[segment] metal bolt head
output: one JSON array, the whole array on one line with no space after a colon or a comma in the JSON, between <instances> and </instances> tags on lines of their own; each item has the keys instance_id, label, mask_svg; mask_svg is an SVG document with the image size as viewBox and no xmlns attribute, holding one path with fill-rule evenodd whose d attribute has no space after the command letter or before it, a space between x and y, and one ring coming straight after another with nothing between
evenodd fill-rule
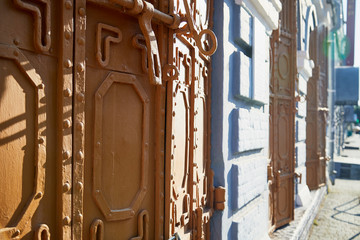
<instances>
[{"instance_id":1,"label":"metal bolt head","mask_svg":"<svg viewBox=\"0 0 360 240\"><path fill-rule=\"evenodd\" d=\"M64 35L67 40L68 38L68 41L71 37L71 32L67 30L68 31L65 31Z\"/></svg>"},{"instance_id":2,"label":"metal bolt head","mask_svg":"<svg viewBox=\"0 0 360 240\"><path fill-rule=\"evenodd\" d=\"M15 45L19 45L20 41L18 39L14 39L13 42Z\"/></svg>"},{"instance_id":3,"label":"metal bolt head","mask_svg":"<svg viewBox=\"0 0 360 240\"><path fill-rule=\"evenodd\" d=\"M79 8L78 12L80 16L85 16L86 10L83 8Z\"/></svg>"},{"instance_id":4,"label":"metal bolt head","mask_svg":"<svg viewBox=\"0 0 360 240\"><path fill-rule=\"evenodd\" d=\"M43 137L40 137L38 141L39 141L39 144L43 144L45 141Z\"/></svg>"},{"instance_id":5,"label":"metal bolt head","mask_svg":"<svg viewBox=\"0 0 360 240\"><path fill-rule=\"evenodd\" d=\"M77 66L77 70L80 72L82 72L86 69L85 68L83 63L79 63Z\"/></svg>"},{"instance_id":6,"label":"metal bolt head","mask_svg":"<svg viewBox=\"0 0 360 240\"><path fill-rule=\"evenodd\" d=\"M65 216L63 220L64 225L69 225L71 220L69 216Z\"/></svg>"},{"instance_id":7,"label":"metal bolt head","mask_svg":"<svg viewBox=\"0 0 360 240\"><path fill-rule=\"evenodd\" d=\"M71 90L68 88L67 87L64 91L64 96L66 97L70 97L71 95Z\"/></svg>"},{"instance_id":8,"label":"metal bolt head","mask_svg":"<svg viewBox=\"0 0 360 240\"><path fill-rule=\"evenodd\" d=\"M84 128L84 123L82 122L78 122L76 125L77 130L82 131Z\"/></svg>"},{"instance_id":9,"label":"metal bolt head","mask_svg":"<svg viewBox=\"0 0 360 240\"><path fill-rule=\"evenodd\" d=\"M79 150L76 156L76 157L78 161L82 161L84 157L84 155L82 151L80 149L80 152Z\"/></svg>"},{"instance_id":10,"label":"metal bolt head","mask_svg":"<svg viewBox=\"0 0 360 240\"><path fill-rule=\"evenodd\" d=\"M43 83L42 83L38 85L38 89L44 89L44 87L45 87Z\"/></svg>"},{"instance_id":11,"label":"metal bolt head","mask_svg":"<svg viewBox=\"0 0 360 240\"><path fill-rule=\"evenodd\" d=\"M77 97L78 101L82 102L83 100L84 102L85 97L83 93L79 93L78 95L77 93Z\"/></svg>"},{"instance_id":12,"label":"metal bolt head","mask_svg":"<svg viewBox=\"0 0 360 240\"><path fill-rule=\"evenodd\" d=\"M63 156L63 157L65 160L70 158L70 152L69 151L64 151Z\"/></svg>"},{"instance_id":13,"label":"metal bolt head","mask_svg":"<svg viewBox=\"0 0 360 240\"><path fill-rule=\"evenodd\" d=\"M67 181L63 186L63 190L64 192L68 192L70 189L70 185Z\"/></svg>"},{"instance_id":14,"label":"metal bolt head","mask_svg":"<svg viewBox=\"0 0 360 240\"><path fill-rule=\"evenodd\" d=\"M71 125L71 124L70 120L65 120L63 123L63 128L65 128L65 129L70 127Z\"/></svg>"},{"instance_id":15,"label":"metal bolt head","mask_svg":"<svg viewBox=\"0 0 360 240\"><path fill-rule=\"evenodd\" d=\"M65 67L69 68L72 67L72 63L70 59L65 60L65 64L64 62Z\"/></svg>"},{"instance_id":16,"label":"metal bolt head","mask_svg":"<svg viewBox=\"0 0 360 240\"><path fill-rule=\"evenodd\" d=\"M77 215L76 214L76 219L78 222L82 222L83 216L79 211Z\"/></svg>"},{"instance_id":17,"label":"metal bolt head","mask_svg":"<svg viewBox=\"0 0 360 240\"><path fill-rule=\"evenodd\" d=\"M83 188L83 183L81 182L77 182L76 186L78 191L81 191Z\"/></svg>"},{"instance_id":18,"label":"metal bolt head","mask_svg":"<svg viewBox=\"0 0 360 240\"><path fill-rule=\"evenodd\" d=\"M81 38L78 39L78 44L80 45L84 45L85 43L85 39L81 37Z\"/></svg>"},{"instance_id":19,"label":"metal bolt head","mask_svg":"<svg viewBox=\"0 0 360 240\"><path fill-rule=\"evenodd\" d=\"M65 5L66 9L71 9L72 5L71 0L70 2L69 0L65 2Z\"/></svg>"}]
</instances>

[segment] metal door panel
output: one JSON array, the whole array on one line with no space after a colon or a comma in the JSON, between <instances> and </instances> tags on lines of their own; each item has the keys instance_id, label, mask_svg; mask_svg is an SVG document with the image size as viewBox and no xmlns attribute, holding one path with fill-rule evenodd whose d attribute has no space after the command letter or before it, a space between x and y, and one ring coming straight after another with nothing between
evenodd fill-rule
<instances>
[{"instance_id":1,"label":"metal door panel","mask_svg":"<svg viewBox=\"0 0 360 240\"><path fill-rule=\"evenodd\" d=\"M0 127L1 183L3 196L0 198L1 208L0 238L40 239L47 236L54 238L66 238L69 228L67 221L63 221L63 217L69 215L71 207L70 195L67 191L71 188L67 183L71 182L71 162L63 162L63 147L68 145L71 151L71 108L63 98L67 98L63 88L66 83L71 85L72 73L68 71L64 57L72 57L72 48L64 49L66 40L65 35L58 27L62 20L71 22L72 16L62 15L64 6L62 1L50 3L50 1L32 2L25 2L20 1L0 1L0 14L2 18L0 25L1 34L0 39ZM62 73L67 73L66 78Z\"/></svg>"},{"instance_id":2,"label":"metal door panel","mask_svg":"<svg viewBox=\"0 0 360 240\"><path fill-rule=\"evenodd\" d=\"M326 73L327 69L326 64L326 58L320 47L320 50L317 44L321 42L322 44L326 37L324 34L327 30L323 27L316 27L310 34L310 58L314 61L315 65L312 76L308 82L307 91L307 116L306 120L307 126L307 138L306 142L307 156L306 164L307 170L307 184L311 190L315 189L325 184L326 152L325 154L326 142L326 125L327 103L327 95L326 88L327 90Z\"/></svg>"},{"instance_id":3,"label":"metal door panel","mask_svg":"<svg viewBox=\"0 0 360 240\"><path fill-rule=\"evenodd\" d=\"M270 43L271 45L271 67L270 96L270 144L269 151L270 161L268 167L268 177L270 193L269 198L270 217L271 231L278 227L288 223L293 219L294 215L294 154L295 144L294 139L295 107L294 100L296 73L296 1L282 1L282 10L280 14L280 25L278 30L273 31Z\"/></svg>"},{"instance_id":4,"label":"metal door panel","mask_svg":"<svg viewBox=\"0 0 360 240\"><path fill-rule=\"evenodd\" d=\"M155 201L155 131L154 127L156 120L160 121L161 115L155 117L156 87L150 83L147 71L143 67L142 62L147 60L143 57L144 46L143 36L137 18L123 13L117 5L103 3L99 4L89 0L84 7L86 14L86 32L82 33L85 39L85 44L77 48L83 53L86 60L84 81L85 97L85 148L84 157L83 228L81 232L73 234L76 239L153 239L155 234L155 226L161 224L155 220L155 206L160 203ZM80 53L77 61L82 62Z\"/></svg>"}]
</instances>

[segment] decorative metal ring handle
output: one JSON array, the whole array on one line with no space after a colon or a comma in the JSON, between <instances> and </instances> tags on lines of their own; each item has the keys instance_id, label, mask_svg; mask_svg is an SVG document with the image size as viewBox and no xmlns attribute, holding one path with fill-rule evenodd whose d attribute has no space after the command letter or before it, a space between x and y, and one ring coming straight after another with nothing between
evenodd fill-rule
<instances>
[{"instance_id":1,"label":"decorative metal ring handle","mask_svg":"<svg viewBox=\"0 0 360 240\"><path fill-rule=\"evenodd\" d=\"M196 44L199 49L200 52L205 55L210 56L214 54L217 48L217 39L215 34L212 30L208 29L201 30L199 34L193 34L196 36L194 36ZM209 50L205 50L201 41L201 40L204 35L208 35L210 38L211 46Z\"/></svg>"}]
</instances>

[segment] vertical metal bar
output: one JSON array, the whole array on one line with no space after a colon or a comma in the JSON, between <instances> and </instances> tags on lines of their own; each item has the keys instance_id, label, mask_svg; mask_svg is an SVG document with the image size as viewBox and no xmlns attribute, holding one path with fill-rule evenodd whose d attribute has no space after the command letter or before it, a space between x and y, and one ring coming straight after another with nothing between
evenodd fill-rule
<instances>
[{"instance_id":1,"label":"vertical metal bar","mask_svg":"<svg viewBox=\"0 0 360 240\"><path fill-rule=\"evenodd\" d=\"M73 152L74 157L73 166L73 214L72 212L73 218L72 228L73 234L72 239L82 240L83 236L83 207L84 161L85 121L85 55L85 44L86 22L86 0L76 0L75 9L75 35L74 44L75 48L74 65L74 97L73 99L74 103L73 119L74 123Z\"/></svg>"},{"instance_id":2,"label":"vertical metal bar","mask_svg":"<svg viewBox=\"0 0 360 240\"><path fill-rule=\"evenodd\" d=\"M57 212L57 224L58 228L57 232L59 239L71 239L71 215L72 196L71 192L72 180L72 123L71 125L72 119L73 73L72 63L73 59L73 34L74 30L73 21L73 0L63 0L58 4L61 4L61 15L60 44L59 69L57 93L57 130L58 134L57 139L58 143L57 154L57 179L59 179L57 183Z\"/></svg>"}]
</instances>

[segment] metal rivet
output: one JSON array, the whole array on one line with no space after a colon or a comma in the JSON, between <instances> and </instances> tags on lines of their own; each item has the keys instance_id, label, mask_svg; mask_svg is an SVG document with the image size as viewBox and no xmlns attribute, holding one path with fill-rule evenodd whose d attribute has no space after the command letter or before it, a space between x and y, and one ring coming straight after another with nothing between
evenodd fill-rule
<instances>
[{"instance_id":1,"label":"metal rivet","mask_svg":"<svg viewBox=\"0 0 360 240\"><path fill-rule=\"evenodd\" d=\"M163 217L160 217L160 222L162 223L164 221Z\"/></svg>"},{"instance_id":2,"label":"metal rivet","mask_svg":"<svg viewBox=\"0 0 360 240\"><path fill-rule=\"evenodd\" d=\"M175 111L173 111L172 115L175 116Z\"/></svg>"},{"instance_id":3,"label":"metal rivet","mask_svg":"<svg viewBox=\"0 0 360 240\"><path fill-rule=\"evenodd\" d=\"M18 56L19 55L18 51L14 50L16 51L13 52L14 56Z\"/></svg>"},{"instance_id":4,"label":"metal rivet","mask_svg":"<svg viewBox=\"0 0 360 240\"><path fill-rule=\"evenodd\" d=\"M96 144L97 147L100 147L101 146L101 142L99 140Z\"/></svg>"},{"instance_id":5,"label":"metal rivet","mask_svg":"<svg viewBox=\"0 0 360 240\"><path fill-rule=\"evenodd\" d=\"M82 102L84 99L84 94L83 93L79 93L78 95L77 93L77 97L78 101Z\"/></svg>"},{"instance_id":6,"label":"metal rivet","mask_svg":"<svg viewBox=\"0 0 360 240\"><path fill-rule=\"evenodd\" d=\"M174 223L173 222L173 219L170 219L170 224Z\"/></svg>"},{"instance_id":7,"label":"metal rivet","mask_svg":"<svg viewBox=\"0 0 360 240\"><path fill-rule=\"evenodd\" d=\"M68 192L70 189L70 185L67 181L63 186L63 190L64 192Z\"/></svg>"},{"instance_id":8,"label":"metal rivet","mask_svg":"<svg viewBox=\"0 0 360 240\"><path fill-rule=\"evenodd\" d=\"M164 151L162 151L160 152L162 157L164 156Z\"/></svg>"},{"instance_id":9,"label":"metal rivet","mask_svg":"<svg viewBox=\"0 0 360 240\"><path fill-rule=\"evenodd\" d=\"M77 70L80 72L82 72L86 69L85 68L83 63L79 63L77 66Z\"/></svg>"},{"instance_id":10,"label":"metal rivet","mask_svg":"<svg viewBox=\"0 0 360 240\"><path fill-rule=\"evenodd\" d=\"M84 155L82 151L80 151L76 154L78 155L76 156L78 161L82 161L84 157Z\"/></svg>"},{"instance_id":11,"label":"metal rivet","mask_svg":"<svg viewBox=\"0 0 360 240\"><path fill-rule=\"evenodd\" d=\"M15 231L13 235L13 237L16 237L20 235L21 231L19 229Z\"/></svg>"},{"instance_id":12,"label":"metal rivet","mask_svg":"<svg viewBox=\"0 0 360 240\"><path fill-rule=\"evenodd\" d=\"M18 39L14 39L13 42L15 45L19 45L20 41Z\"/></svg>"},{"instance_id":13,"label":"metal rivet","mask_svg":"<svg viewBox=\"0 0 360 240\"><path fill-rule=\"evenodd\" d=\"M66 97L70 97L71 95L71 90L68 88L67 87L64 91L64 96Z\"/></svg>"},{"instance_id":14,"label":"metal rivet","mask_svg":"<svg viewBox=\"0 0 360 240\"><path fill-rule=\"evenodd\" d=\"M65 67L69 68L72 67L72 63L71 60L67 59L64 64L65 66Z\"/></svg>"},{"instance_id":15,"label":"metal rivet","mask_svg":"<svg viewBox=\"0 0 360 240\"><path fill-rule=\"evenodd\" d=\"M175 139L175 135L173 133L172 137L173 141Z\"/></svg>"},{"instance_id":16,"label":"metal rivet","mask_svg":"<svg viewBox=\"0 0 360 240\"><path fill-rule=\"evenodd\" d=\"M96 192L95 190L96 194L100 194L100 190L96 190Z\"/></svg>"},{"instance_id":17,"label":"metal rivet","mask_svg":"<svg viewBox=\"0 0 360 240\"><path fill-rule=\"evenodd\" d=\"M98 93L97 96L98 99L101 99L102 98L101 94Z\"/></svg>"},{"instance_id":18,"label":"metal rivet","mask_svg":"<svg viewBox=\"0 0 360 240\"><path fill-rule=\"evenodd\" d=\"M84 45L85 43L85 39L83 38L78 38L78 44L80 45Z\"/></svg>"},{"instance_id":19,"label":"metal rivet","mask_svg":"<svg viewBox=\"0 0 360 240\"><path fill-rule=\"evenodd\" d=\"M72 5L71 1L67 1L65 2L65 6L67 9L71 9Z\"/></svg>"},{"instance_id":20,"label":"metal rivet","mask_svg":"<svg viewBox=\"0 0 360 240\"><path fill-rule=\"evenodd\" d=\"M82 131L84 128L84 124L82 122L78 122L76 126L77 130Z\"/></svg>"},{"instance_id":21,"label":"metal rivet","mask_svg":"<svg viewBox=\"0 0 360 240\"><path fill-rule=\"evenodd\" d=\"M82 222L83 216L79 211L76 217L76 219L78 222Z\"/></svg>"},{"instance_id":22,"label":"metal rivet","mask_svg":"<svg viewBox=\"0 0 360 240\"><path fill-rule=\"evenodd\" d=\"M135 214L134 210L131 210L130 214L131 216L135 216Z\"/></svg>"},{"instance_id":23,"label":"metal rivet","mask_svg":"<svg viewBox=\"0 0 360 240\"><path fill-rule=\"evenodd\" d=\"M71 122L69 120L65 120L63 123L63 128L69 128L71 126Z\"/></svg>"},{"instance_id":24,"label":"metal rivet","mask_svg":"<svg viewBox=\"0 0 360 240\"><path fill-rule=\"evenodd\" d=\"M77 182L77 185L76 186L78 191L81 191L83 188L83 183L81 182Z\"/></svg>"},{"instance_id":25,"label":"metal rivet","mask_svg":"<svg viewBox=\"0 0 360 240\"><path fill-rule=\"evenodd\" d=\"M67 217L64 217L63 221L64 225L69 225L71 220L70 221L70 217L66 216Z\"/></svg>"},{"instance_id":26,"label":"metal rivet","mask_svg":"<svg viewBox=\"0 0 360 240\"><path fill-rule=\"evenodd\" d=\"M162 199L164 199L164 193L160 193L161 200Z\"/></svg>"},{"instance_id":27,"label":"metal rivet","mask_svg":"<svg viewBox=\"0 0 360 240\"><path fill-rule=\"evenodd\" d=\"M160 175L162 179L164 176L164 172L161 172Z\"/></svg>"},{"instance_id":28,"label":"metal rivet","mask_svg":"<svg viewBox=\"0 0 360 240\"><path fill-rule=\"evenodd\" d=\"M39 192L35 195L35 199L38 199L42 197L43 195L43 193L41 191Z\"/></svg>"},{"instance_id":29,"label":"metal rivet","mask_svg":"<svg viewBox=\"0 0 360 240\"><path fill-rule=\"evenodd\" d=\"M145 102L148 103L149 103L150 100L148 99L147 98Z\"/></svg>"},{"instance_id":30,"label":"metal rivet","mask_svg":"<svg viewBox=\"0 0 360 240\"><path fill-rule=\"evenodd\" d=\"M176 145L174 145L174 148L176 148Z\"/></svg>"},{"instance_id":31,"label":"metal rivet","mask_svg":"<svg viewBox=\"0 0 360 240\"><path fill-rule=\"evenodd\" d=\"M66 39L70 39L71 37L71 32L69 31L65 31L65 37Z\"/></svg>"},{"instance_id":32,"label":"metal rivet","mask_svg":"<svg viewBox=\"0 0 360 240\"><path fill-rule=\"evenodd\" d=\"M40 144L43 144L44 142L44 138L42 137L40 137L38 141L39 141Z\"/></svg>"},{"instance_id":33,"label":"metal rivet","mask_svg":"<svg viewBox=\"0 0 360 240\"><path fill-rule=\"evenodd\" d=\"M63 153L63 157L65 160L70 158L70 152L69 151L66 151Z\"/></svg>"},{"instance_id":34,"label":"metal rivet","mask_svg":"<svg viewBox=\"0 0 360 240\"><path fill-rule=\"evenodd\" d=\"M170 177L171 181L174 177L173 174L171 174Z\"/></svg>"},{"instance_id":35,"label":"metal rivet","mask_svg":"<svg viewBox=\"0 0 360 240\"><path fill-rule=\"evenodd\" d=\"M174 155L172 153L171 158L172 159L174 159Z\"/></svg>"},{"instance_id":36,"label":"metal rivet","mask_svg":"<svg viewBox=\"0 0 360 240\"><path fill-rule=\"evenodd\" d=\"M161 114L164 115L165 114L165 110L163 109L161 109Z\"/></svg>"},{"instance_id":37,"label":"metal rivet","mask_svg":"<svg viewBox=\"0 0 360 240\"><path fill-rule=\"evenodd\" d=\"M38 85L38 89L44 89L44 86L46 86L42 83Z\"/></svg>"},{"instance_id":38,"label":"metal rivet","mask_svg":"<svg viewBox=\"0 0 360 240\"><path fill-rule=\"evenodd\" d=\"M85 16L86 11L85 10L84 8L79 8L78 12L80 15L81 16Z\"/></svg>"},{"instance_id":39,"label":"metal rivet","mask_svg":"<svg viewBox=\"0 0 360 240\"><path fill-rule=\"evenodd\" d=\"M148 147L149 144L147 143L145 143L145 147Z\"/></svg>"}]
</instances>

